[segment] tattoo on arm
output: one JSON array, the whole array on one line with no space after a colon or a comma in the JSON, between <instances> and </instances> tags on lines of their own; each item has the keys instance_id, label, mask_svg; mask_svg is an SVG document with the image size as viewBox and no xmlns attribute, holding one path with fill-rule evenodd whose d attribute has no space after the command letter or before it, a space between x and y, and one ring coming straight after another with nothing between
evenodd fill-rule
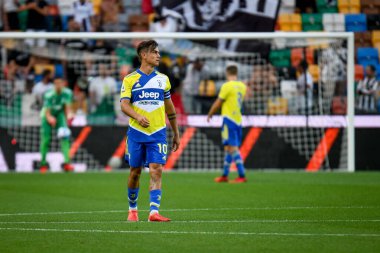
<instances>
[{"instance_id":1,"label":"tattoo on arm","mask_svg":"<svg viewBox=\"0 0 380 253\"><path fill-rule=\"evenodd\" d=\"M173 114L169 114L167 115L169 120L171 120L176 119L176 115L174 112Z\"/></svg>"}]
</instances>

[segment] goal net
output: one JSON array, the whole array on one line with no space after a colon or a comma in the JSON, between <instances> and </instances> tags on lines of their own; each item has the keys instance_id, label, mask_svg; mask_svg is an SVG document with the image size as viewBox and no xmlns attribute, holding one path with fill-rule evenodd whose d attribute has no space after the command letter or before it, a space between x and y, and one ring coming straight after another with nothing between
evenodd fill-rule
<instances>
[{"instance_id":1,"label":"goal net","mask_svg":"<svg viewBox=\"0 0 380 253\"><path fill-rule=\"evenodd\" d=\"M85 127L127 129L128 119L119 110L119 92L123 77L135 70L140 65L134 49L141 39L154 38L159 42L162 62L157 70L169 76L172 86L172 97L177 110L183 146L176 154L169 154L166 168L178 170L189 169L206 170L222 168L224 153L221 143L220 129L222 118L216 115L209 124L206 120L206 115L225 80L225 68L230 65L238 66L239 77L247 86L247 94L244 100L243 137L240 149L247 168L260 169L304 169L312 171L336 169L354 171L353 134L353 57L351 35L344 33L243 34L151 34L147 33L115 34L78 33L29 35L28 43L17 33L3 33L0 37L2 69L0 76L0 128L6 132L13 145L17 146L13 166L22 172L24 165L22 157L33 156L29 160L38 161L40 140L40 112L42 105L42 95L50 84L44 85L45 76L63 77L73 92L73 109L75 113L72 130L70 155L77 169L101 169L107 166L124 167L116 161L124 156L119 145L109 157L99 157L99 152L83 144L78 137L86 134ZM53 129L49 158L52 163L63 160L56 132ZM123 134L117 137L105 136L97 142L107 147L107 141L123 143ZM221 50L219 46L239 44L240 52ZM46 40L46 46L42 48L30 44L31 39ZM170 146L172 132L168 127L168 141ZM61 169L56 162L56 172ZM89 134L87 138L96 138Z\"/></svg>"}]
</instances>

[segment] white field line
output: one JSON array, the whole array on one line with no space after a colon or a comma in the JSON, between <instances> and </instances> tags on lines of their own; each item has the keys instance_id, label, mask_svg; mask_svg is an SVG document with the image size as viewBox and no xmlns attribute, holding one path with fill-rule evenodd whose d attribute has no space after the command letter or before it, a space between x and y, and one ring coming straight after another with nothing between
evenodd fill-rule
<instances>
[{"instance_id":1,"label":"white field line","mask_svg":"<svg viewBox=\"0 0 380 253\"><path fill-rule=\"evenodd\" d=\"M293 206L295 207L263 207L229 208L201 208L179 209L161 209L161 211L168 212L185 212L190 211L188 212L197 211L223 211L246 210L293 210L316 209L380 209L380 206L297 206L299 207ZM46 212L12 213L0 213L0 217L3 216L22 216L43 215L55 215L78 214L88 214L111 213L123 213L128 211L126 210L101 210L99 211L73 211L51 212ZM148 210L138 210L141 211L150 211Z\"/></svg>"},{"instance_id":2,"label":"white field line","mask_svg":"<svg viewBox=\"0 0 380 253\"><path fill-rule=\"evenodd\" d=\"M342 233L288 233L264 232L224 232L202 231L154 231L132 230L102 230L96 229L92 230L84 229L57 229L53 228L49 229L45 228L8 228L0 228L0 231L21 231L44 232L63 232L86 233L104 233L127 234L173 234L177 235L184 234L207 235L225 235L248 236L283 236L306 237L380 237L380 234L374 234L360 233L356 234Z\"/></svg>"},{"instance_id":3,"label":"white field line","mask_svg":"<svg viewBox=\"0 0 380 253\"><path fill-rule=\"evenodd\" d=\"M283 220L277 219L273 220L267 219L262 220L258 219L253 220L181 220L171 221L171 223L331 223L338 223L342 222L343 223L348 222L346 223L367 222L380 222L380 219L325 219L321 220L313 219L307 220L303 219L299 220L295 219L281 219ZM120 220L118 221L0 221L0 224L135 224L124 220ZM148 221L139 221L139 223L148 223Z\"/></svg>"}]
</instances>

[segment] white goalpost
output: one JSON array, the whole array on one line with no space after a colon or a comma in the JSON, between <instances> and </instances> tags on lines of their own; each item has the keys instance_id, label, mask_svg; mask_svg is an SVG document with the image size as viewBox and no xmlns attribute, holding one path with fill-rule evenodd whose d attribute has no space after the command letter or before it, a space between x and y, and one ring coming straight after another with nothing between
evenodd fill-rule
<instances>
[{"instance_id":1,"label":"white goalpost","mask_svg":"<svg viewBox=\"0 0 380 253\"><path fill-rule=\"evenodd\" d=\"M97 56L96 53L86 54L73 50L66 50L64 56L60 51L63 44L57 43L50 47L40 49L24 47L22 41L26 39L45 39L49 41L74 40L106 40L122 47L123 42L133 46L133 41L143 39L174 40L173 46L160 48L170 58L172 54L201 59L208 68L210 75L208 79L213 81L217 90L223 82L225 66L230 63L238 64L240 78L251 85L250 97L245 102L246 114L243 127L252 127L271 128L276 135L306 160L311 159L327 128L338 127L342 129L341 136L339 168L349 172L355 172L355 118L354 111L355 99L354 34L347 32L301 32L287 33L283 32L261 33L153 33L146 32L122 33L36 33L2 32L0 36L0 45L2 45L2 67L6 68L9 49L41 55L41 58L67 61L78 76L89 78L91 71L97 71L97 64L105 64L114 75L118 75L121 62L119 55L112 55ZM300 48L301 55L306 58L310 46L316 56L309 55L315 60L316 75L320 77L314 81L318 84L313 96L313 105L308 109L306 90L303 100L293 98L290 94L299 88L294 80L290 82L279 74L279 70L268 59L255 52L230 52L220 51L202 42L216 41L221 39L250 42L255 41L269 44L270 51L290 51L295 48ZM189 145L177 162L177 168L218 167L215 163L223 154L211 139L207 139L208 132L199 131L193 134L194 143ZM21 138L25 138L25 147L33 147L33 151L37 151L38 137L38 130L34 129L32 133L21 133L20 126L14 123L13 117L24 117L13 111L0 113L0 127L4 127ZM346 112L339 116L331 114L331 106L334 94L337 88L335 75L338 70L344 78L347 103ZM216 128L220 122L218 117L211 125L207 125L201 109L195 109L187 115L185 127L181 127L183 132L186 127L207 127ZM79 150L77 160L85 163L92 159L91 155ZM196 161L195 157L205 154L213 158L206 161ZM335 59L341 57L342 69L337 70ZM326 168L330 167L327 155L322 162ZM8 40L17 41L11 46L5 45ZM92 57L92 64L87 61L87 57ZM264 78L259 83L258 78ZM282 102L287 105L282 108ZM187 41L193 41L190 45Z\"/></svg>"}]
</instances>

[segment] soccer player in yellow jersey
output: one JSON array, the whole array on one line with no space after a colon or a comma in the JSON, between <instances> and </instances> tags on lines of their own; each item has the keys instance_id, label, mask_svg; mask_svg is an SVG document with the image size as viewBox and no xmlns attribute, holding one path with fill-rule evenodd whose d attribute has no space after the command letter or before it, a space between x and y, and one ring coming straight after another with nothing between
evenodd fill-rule
<instances>
[{"instance_id":1,"label":"soccer player in yellow jersey","mask_svg":"<svg viewBox=\"0 0 380 253\"><path fill-rule=\"evenodd\" d=\"M160 55L157 42L153 40L148 40L140 43L137 48L137 53L141 63L140 68L124 78L122 86L120 99L121 103L121 110L130 117L128 133L128 158L131 169L128 181L128 190L129 210L128 221L138 221L137 204L139 189L139 180L144 164L149 164L150 180L150 212L148 221L163 222L171 221L170 219L159 215L159 210L161 198L161 187L162 167L166 162L167 154L166 127L165 112L167 115L174 133L172 149L173 152L178 149L180 142L175 109L171 100L170 93L171 84L167 76L155 70L160 61Z\"/></svg>"},{"instance_id":2,"label":"soccer player in yellow jersey","mask_svg":"<svg viewBox=\"0 0 380 253\"><path fill-rule=\"evenodd\" d=\"M229 182L238 183L242 183L246 182L244 165L240 154L239 147L241 143L242 133L242 105L246 92L247 86L242 82L237 80L238 71L237 66L232 65L226 68L226 76L227 82L223 84L217 99L212 106L209 111L207 120L209 123L212 117L221 106L222 108L221 114L223 118L222 135L222 139L225 151L224 169L223 176L215 178L215 182L228 182L228 178L231 162L235 161L238 171L239 177Z\"/></svg>"}]
</instances>

